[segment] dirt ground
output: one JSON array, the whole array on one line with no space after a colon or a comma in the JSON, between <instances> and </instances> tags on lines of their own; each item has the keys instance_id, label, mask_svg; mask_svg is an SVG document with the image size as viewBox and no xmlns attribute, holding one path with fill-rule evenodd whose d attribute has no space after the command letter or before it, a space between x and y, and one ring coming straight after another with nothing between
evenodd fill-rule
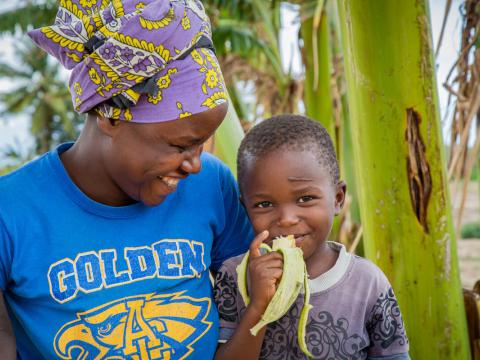
<instances>
[{"instance_id":1,"label":"dirt ground","mask_svg":"<svg viewBox=\"0 0 480 360\"><path fill-rule=\"evenodd\" d=\"M458 239L457 244L460 272L463 287L471 289L476 281L480 279L480 239ZM462 219L462 224L476 222L480 222L480 197L478 191L479 184L471 182L468 187L468 191ZM457 220L458 208L458 204L460 201L461 188L456 189L453 185L450 189L450 191L452 198L452 204L454 204L454 224Z\"/></svg>"}]
</instances>

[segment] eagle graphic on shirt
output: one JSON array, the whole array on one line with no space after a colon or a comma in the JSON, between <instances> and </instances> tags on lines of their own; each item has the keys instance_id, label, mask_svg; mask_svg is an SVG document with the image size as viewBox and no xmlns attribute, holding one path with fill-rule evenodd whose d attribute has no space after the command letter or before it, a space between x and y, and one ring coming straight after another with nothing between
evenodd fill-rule
<instances>
[{"instance_id":1,"label":"eagle graphic on shirt","mask_svg":"<svg viewBox=\"0 0 480 360\"><path fill-rule=\"evenodd\" d=\"M156 359L185 359L193 350L192 345L208 331L212 323L206 320L210 310L211 302L210 298L203 298L197 299L184 295L185 291L171 294L150 294L127 297L104 304L88 311L77 314L77 319L66 324L59 330L54 340L54 348L57 355L63 359L80 359L84 360L111 359L151 360Z\"/></svg>"}]
</instances>

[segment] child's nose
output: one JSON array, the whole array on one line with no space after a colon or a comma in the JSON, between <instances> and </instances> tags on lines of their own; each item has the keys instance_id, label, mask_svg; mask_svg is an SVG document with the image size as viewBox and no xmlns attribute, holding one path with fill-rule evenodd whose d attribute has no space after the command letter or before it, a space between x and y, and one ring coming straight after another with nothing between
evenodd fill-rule
<instances>
[{"instance_id":1,"label":"child's nose","mask_svg":"<svg viewBox=\"0 0 480 360\"><path fill-rule=\"evenodd\" d=\"M279 208L279 216L277 221L279 226L283 228L287 228L297 224L299 222L299 218L297 215L290 207Z\"/></svg>"}]
</instances>

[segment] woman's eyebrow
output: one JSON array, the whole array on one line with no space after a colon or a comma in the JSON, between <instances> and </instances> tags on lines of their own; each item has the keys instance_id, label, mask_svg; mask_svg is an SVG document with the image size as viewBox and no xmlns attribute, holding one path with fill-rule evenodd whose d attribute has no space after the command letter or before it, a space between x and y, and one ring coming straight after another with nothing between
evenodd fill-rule
<instances>
[{"instance_id":1,"label":"woman's eyebrow","mask_svg":"<svg viewBox=\"0 0 480 360\"><path fill-rule=\"evenodd\" d=\"M198 144L202 143L205 141L204 138L199 137L181 136L175 139L174 140L174 141L182 143L186 143L195 145Z\"/></svg>"}]
</instances>

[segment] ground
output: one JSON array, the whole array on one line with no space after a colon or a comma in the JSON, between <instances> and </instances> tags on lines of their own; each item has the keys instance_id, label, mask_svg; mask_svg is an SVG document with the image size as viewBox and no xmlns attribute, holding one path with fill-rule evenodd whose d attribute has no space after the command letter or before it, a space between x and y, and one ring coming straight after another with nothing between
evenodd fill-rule
<instances>
[{"instance_id":1,"label":"ground","mask_svg":"<svg viewBox=\"0 0 480 360\"><path fill-rule=\"evenodd\" d=\"M458 238L457 244L460 272L462 286L465 288L471 289L476 281L480 279L480 239L462 239ZM480 197L478 192L479 188L479 184L476 182L471 182L468 187L468 189L466 201L462 219L462 224L476 222L480 222ZM459 186L458 190L453 184L450 190L453 204L459 204L459 202L462 189ZM456 224L456 219L458 212L458 205L454 206L454 221Z\"/></svg>"}]
</instances>

